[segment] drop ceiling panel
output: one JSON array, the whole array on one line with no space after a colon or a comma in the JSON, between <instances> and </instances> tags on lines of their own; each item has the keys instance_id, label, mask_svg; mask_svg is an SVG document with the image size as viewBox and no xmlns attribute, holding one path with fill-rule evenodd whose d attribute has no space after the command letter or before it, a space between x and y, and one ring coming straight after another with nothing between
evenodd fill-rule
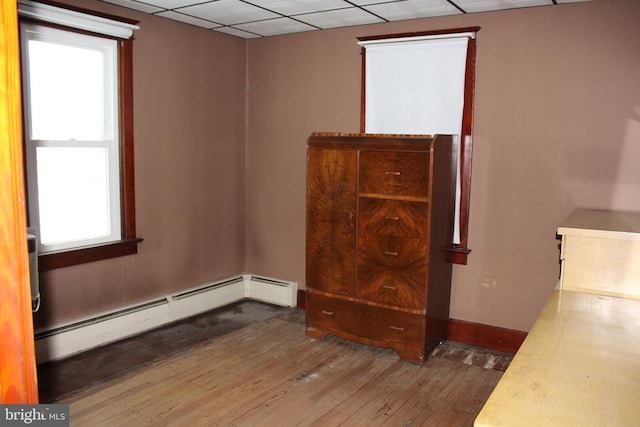
<instances>
[{"instance_id":1,"label":"drop ceiling panel","mask_svg":"<svg viewBox=\"0 0 640 427\"><path fill-rule=\"evenodd\" d=\"M220 0L209 2L187 7L177 8L175 10L181 13L226 25L231 25L274 18L280 17L280 15L262 8L247 3L239 0Z\"/></svg>"},{"instance_id":2,"label":"drop ceiling panel","mask_svg":"<svg viewBox=\"0 0 640 427\"><path fill-rule=\"evenodd\" d=\"M352 5L343 0L250 0L251 3L264 8L287 16L337 9L343 9L352 7Z\"/></svg>"},{"instance_id":3,"label":"drop ceiling panel","mask_svg":"<svg viewBox=\"0 0 640 427\"><path fill-rule=\"evenodd\" d=\"M263 37L305 31L438 16L462 14L539 6L558 7L558 4L582 2L590 0L339 0L100 0L113 4L243 38Z\"/></svg>"},{"instance_id":4,"label":"drop ceiling panel","mask_svg":"<svg viewBox=\"0 0 640 427\"><path fill-rule=\"evenodd\" d=\"M316 27L288 18L278 18L273 20L259 21L236 25L235 27L248 32L262 36L269 36L283 34L294 33L306 31L316 30Z\"/></svg>"},{"instance_id":5,"label":"drop ceiling panel","mask_svg":"<svg viewBox=\"0 0 640 427\"><path fill-rule=\"evenodd\" d=\"M219 32L223 33L242 38L248 39L261 37L263 37L258 34L248 32L232 27L220 27L213 30Z\"/></svg>"},{"instance_id":6,"label":"drop ceiling panel","mask_svg":"<svg viewBox=\"0 0 640 427\"><path fill-rule=\"evenodd\" d=\"M203 1L193 0L152 0L148 1L142 0L136 0L166 9L174 9L182 7L187 6L203 3Z\"/></svg>"},{"instance_id":7,"label":"drop ceiling panel","mask_svg":"<svg viewBox=\"0 0 640 427\"><path fill-rule=\"evenodd\" d=\"M394 21L436 16L451 15L462 13L461 11L445 0L405 0L407 1L390 2L365 6L365 9L388 21Z\"/></svg>"},{"instance_id":8,"label":"drop ceiling panel","mask_svg":"<svg viewBox=\"0 0 640 427\"><path fill-rule=\"evenodd\" d=\"M527 7L553 5L552 0L455 0L456 4L465 11L470 13L475 12L482 12Z\"/></svg>"},{"instance_id":9,"label":"drop ceiling panel","mask_svg":"<svg viewBox=\"0 0 640 427\"><path fill-rule=\"evenodd\" d=\"M355 8L347 8L349 9L344 9L314 13L296 16L296 19L307 23L321 29L360 25L383 22L386 22L384 20L376 16L361 9Z\"/></svg>"},{"instance_id":10,"label":"drop ceiling panel","mask_svg":"<svg viewBox=\"0 0 640 427\"><path fill-rule=\"evenodd\" d=\"M210 29L219 27L222 25L206 20L201 19L190 15L186 15L182 13L171 11L166 11L155 14L156 15L197 26Z\"/></svg>"},{"instance_id":11,"label":"drop ceiling panel","mask_svg":"<svg viewBox=\"0 0 640 427\"><path fill-rule=\"evenodd\" d=\"M105 2L113 4L147 13L151 13L163 11L164 9L162 8L132 0L101 0Z\"/></svg>"}]
</instances>

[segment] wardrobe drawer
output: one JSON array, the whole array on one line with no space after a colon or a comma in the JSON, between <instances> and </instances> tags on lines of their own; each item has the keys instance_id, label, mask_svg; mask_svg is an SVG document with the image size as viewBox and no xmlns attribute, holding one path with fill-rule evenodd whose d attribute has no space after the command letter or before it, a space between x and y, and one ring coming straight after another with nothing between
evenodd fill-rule
<instances>
[{"instance_id":1,"label":"wardrobe drawer","mask_svg":"<svg viewBox=\"0 0 640 427\"><path fill-rule=\"evenodd\" d=\"M344 331L350 334L356 334L359 312L353 308L355 303L340 299L325 296L307 292L306 297L306 318L307 326L318 328L334 333L337 331Z\"/></svg>"},{"instance_id":2,"label":"wardrobe drawer","mask_svg":"<svg viewBox=\"0 0 640 427\"><path fill-rule=\"evenodd\" d=\"M307 326L323 330L341 337L347 334L350 339L357 338L366 343L374 342L378 344L387 343L401 343L412 347L424 345L424 332L425 325L424 316L385 308L372 306L311 293L308 292L306 304Z\"/></svg>"},{"instance_id":3,"label":"wardrobe drawer","mask_svg":"<svg viewBox=\"0 0 640 427\"><path fill-rule=\"evenodd\" d=\"M428 250L427 241L423 239L404 238L376 235L360 235L357 260L356 295L360 298L376 302L395 306L419 309L425 305L426 299L426 284L428 268Z\"/></svg>"},{"instance_id":4,"label":"wardrobe drawer","mask_svg":"<svg viewBox=\"0 0 640 427\"><path fill-rule=\"evenodd\" d=\"M429 153L403 152L363 151L360 155L359 175L360 179L360 193L366 193L420 197L429 197Z\"/></svg>"},{"instance_id":5,"label":"wardrobe drawer","mask_svg":"<svg viewBox=\"0 0 640 427\"><path fill-rule=\"evenodd\" d=\"M360 323L360 330L362 335L377 340L383 341L389 343L400 343L411 346L424 346L425 322L424 317L420 315L403 312L372 306L363 305L362 308L363 319L368 319Z\"/></svg>"},{"instance_id":6,"label":"wardrobe drawer","mask_svg":"<svg viewBox=\"0 0 640 427\"><path fill-rule=\"evenodd\" d=\"M359 227L360 233L378 234L394 236L415 237L417 238L428 239L428 211L429 205L425 202L413 202L383 199L361 197L359 200Z\"/></svg>"}]
</instances>

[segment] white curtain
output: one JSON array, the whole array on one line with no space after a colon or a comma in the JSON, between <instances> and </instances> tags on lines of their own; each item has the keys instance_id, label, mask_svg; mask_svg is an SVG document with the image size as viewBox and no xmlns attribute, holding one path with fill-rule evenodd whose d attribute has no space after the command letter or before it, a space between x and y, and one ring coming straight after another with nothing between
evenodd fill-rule
<instances>
[{"instance_id":1,"label":"white curtain","mask_svg":"<svg viewBox=\"0 0 640 427\"><path fill-rule=\"evenodd\" d=\"M461 129L466 61L468 37L382 43L366 45L365 84L365 124L367 133L452 134L459 134Z\"/></svg>"}]
</instances>

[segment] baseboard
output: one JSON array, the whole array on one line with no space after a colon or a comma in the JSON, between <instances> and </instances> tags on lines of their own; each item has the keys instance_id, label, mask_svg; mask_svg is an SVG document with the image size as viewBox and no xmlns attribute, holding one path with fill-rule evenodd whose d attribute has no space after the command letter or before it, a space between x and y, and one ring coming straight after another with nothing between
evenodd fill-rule
<instances>
[{"instance_id":1,"label":"baseboard","mask_svg":"<svg viewBox=\"0 0 640 427\"><path fill-rule=\"evenodd\" d=\"M305 290L300 290L300 288L297 292L297 308L299 308L303 310L306 308L306 295Z\"/></svg>"},{"instance_id":2,"label":"baseboard","mask_svg":"<svg viewBox=\"0 0 640 427\"><path fill-rule=\"evenodd\" d=\"M137 334L245 299L251 299L288 307L296 307L298 292L297 283L252 275L241 275L224 280L210 283L152 300L87 317L51 327L35 331L35 339L36 359L38 363L59 359Z\"/></svg>"},{"instance_id":3,"label":"baseboard","mask_svg":"<svg viewBox=\"0 0 640 427\"><path fill-rule=\"evenodd\" d=\"M449 319L449 340L456 341L469 345L481 347L512 354L515 354L520 347L527 335L526 332L502 328L481 324L452 319Z\"/></svg>"},{"instance_id":4,"label":"baseboard","mask_svg":"<svg viewBox=\"0 0 640 427\"><path fill-rule=\"evenodd\" d=\"M245 285L245 297L251 299L288 307L297 307L298 286L296 282L286 282L281 280L252 275L244 275Z\"/></svg>"},{"instance_id":5,"label":"baseboard","mask_svg":"<svg viewBox=\"0 0 640 427\"><path fill-rule=\"evenodd\" d=\"M448 339L470 345L508 353L515 354L528 334L521 331L513 330L487 325L452 319L448 320ZM306 297L305 290L298 290L297 293L298 308L305 309L305 305Z\"/></svg>"}]
</instances>

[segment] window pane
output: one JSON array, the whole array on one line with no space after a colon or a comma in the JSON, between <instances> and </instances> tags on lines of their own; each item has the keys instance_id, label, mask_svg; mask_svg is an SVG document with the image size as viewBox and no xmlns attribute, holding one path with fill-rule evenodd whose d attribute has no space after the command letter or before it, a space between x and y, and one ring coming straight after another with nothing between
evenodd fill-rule
<instances>
[{"instance_id":1,"label":"window pane","mask_svg":"<svg viewBox=\"0 0 640 427\"><path fill-rule=\"evenodd\" d=\"M109 81L105 75L105 53L100 50L70 46L36 40L30 40L28 45L30 106L31 110L31 140L100 140L109 138L105 134L109 124L105 122L105 86Z\"/></svg>"},{"instance_id":2,"label":"window pane","mask_svg":"<svg viewBox=\"0 0 640 427\"><path fill-rule=\"evenodd\" d=\"M108 171L108 153L105 147L84 147L80 148L64 147L37 147L38 196L40 215L40 235L42 244L53 244L84 239L99 238L110 234Z\"/></svg>"}]
</instances>

